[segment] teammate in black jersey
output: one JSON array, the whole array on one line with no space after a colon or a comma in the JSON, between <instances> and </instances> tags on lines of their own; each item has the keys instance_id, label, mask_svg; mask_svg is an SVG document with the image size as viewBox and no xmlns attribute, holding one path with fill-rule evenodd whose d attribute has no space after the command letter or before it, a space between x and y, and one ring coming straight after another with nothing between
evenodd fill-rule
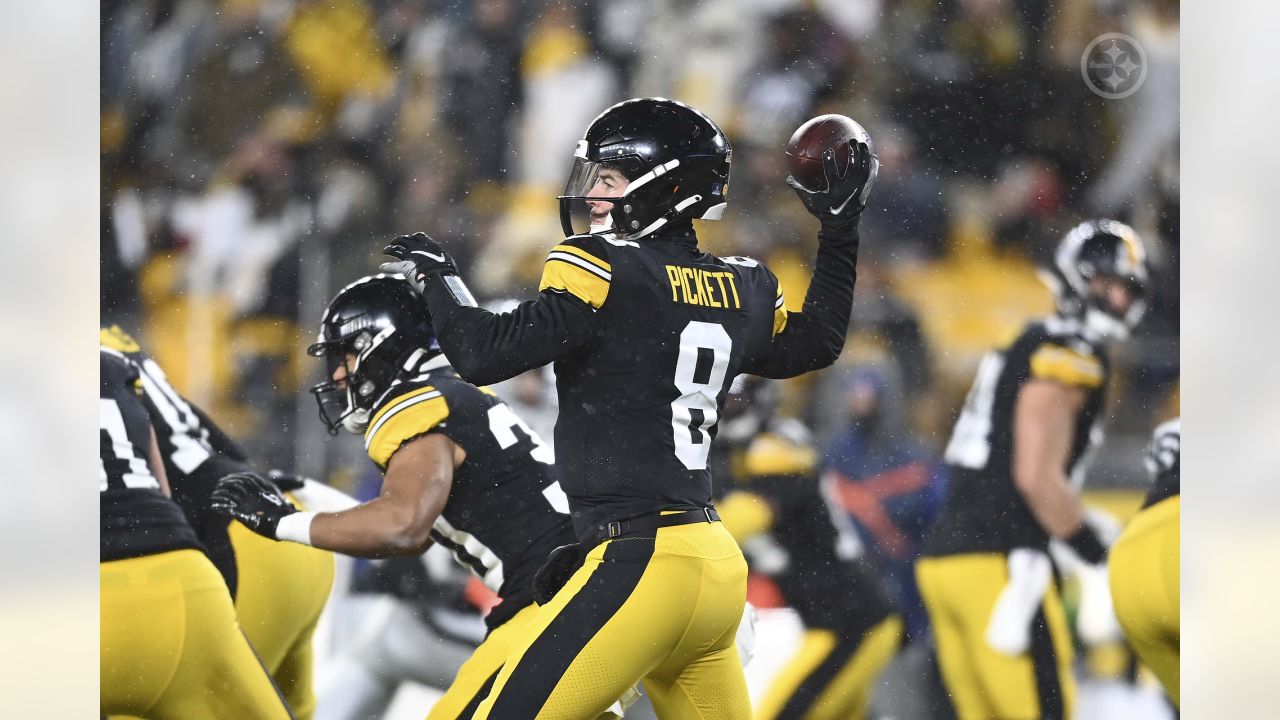
<instances>
[{"instance_id":1,"label":"teammate in black jersey","mask_svg":"<svg viewBox=\"0 0 1280 720\"><path fill-rule=\"evenodd\" d=\"M223 479L214 494L214 505L263 535L363 557L420 554L432 541L445 546L503 599L486 619L490 632L430 714L431 719L469 717L506 656L512 640L533 617L532 576L551 551L574 540L564 496L554 477L552 453L532 430L496 397L460 379L440 352L426 308L400 275L375 275L358 280L340 291L324 312L319 340L307 352L327 361L331 380L314 388L324 424L335 434L340 427L363 436L367 454L384 474L380 497L339 513L296 512L271 484L245 473Z\"/></svg>"},{"instance_id":2,"label":"teammate in black jersey","mask_svg":"<svg viewBox=\"0 0 1280 720\"><path fill-rule=\"evenodd\" d=\"M1070 638L1047 549L1050 536L1062 539L1087 563L1102 563L1107 549L1085 520L1078 490L1102 434L1100 421L1108 372L1107 346L1126 337L1143 313L1148 274L1142 243L1130 227L1108 219L1083 223L1064 236L1047 277L1057 299L1058 314L1030 324L1013 343L984 357L944 455L951 481L949 495L926 541L917 568L918 583L935 632L942 675L959 718L1071 718L1074 699Z\"/></svg>"},{"instance_id":3,"label":"teammate in black jersey","mask_svg":"<svg viewBox=\"0 0 1280 720\"><path fill-rule=\"evenodd\" d=\"M861 557L861 541L844 511L832 505L818 473L818 455L805 428L796 421L775 417L777 388L774 381L740 375L731 386L725 405L721 436L729 445L717 447L716 476L725 493L718 505L726 528L740 542L756 569L774 578L785 601L798 612L806 628L801 648L778 676L755 713L756 720L859 720L866 717L874 682L899 648L903 628L872 568Z\"/></svg>"},{"instance_id":4,"label":"teammate in black jersey","mask_svg":"<svg viewBox=\"0 0 1280 720\"><path fill-rule=\"evenodd\" d=\"M554 360L560 409L555 431L555 450L581 548L552 557L546 574L567 580L507 660L477 718L592 717L640 678L661 717L742 718L750 715L749 700L733 637L745 603L746 564L731 536L715 520L707 460L726 389L739 372L786 378L831 364L843 347L850 314L858 236L856 228L878 166L867 139L850 143L853 159L841 169L830 151L826 162L828 187L818 193L796 188L807 208L821 219L818 258L803 312L788 316L777 278L763 264L748 258L721 258L699 251L692 219L717 220L726 207L731 153L729 141L712 120L686 104L646 97L614 105L594 120L579 143L562 204L566 234L572 233L572 203L588 205L594 232L569 237L549 251L538 297L500 315L475 307L447 252L423 233L397 238L385 251L399 260L383 267L406 272L426 299L444 351L464 378L477 383L493 383Z\"/></svg>"},{"instance_id":5,"label":"teammate in black jersey","mask_svg":"<svg viewBox=\"0 0 1280 720\"><path fill-rule=\"evenodd\" d=\"M218 480L228 474L248 471L252 468L236 443L201 411L173 388L160 366L143 352L138 343L120 327L100 328L100 345L120 351L138 368L143 392L142 399L150 415L172 493L216 568L221 572L234 600L238 621L263 664L268 669L298 720L309 720L315 711L312 637L333 585L334 563L331 553L311 548L271 542L248 530L241 524L209 511L210 495Z\"/></svg>"},{"instance_id":6,"label":"teammate in black jersey","mask_svg":"<svg viewBox=\"0 0 1280 720\"><path fill-rule=\"evenodd\" d=\"M1147 448L1146 465L1154 482L1141 510L1130 521L1109 553L1109 576L1115 613L1128 639L1143 662L1152 669L1175 704L1180 704L1180 421L1175 419L1157 427Z\"/></svg>"},{"instance_id":7,"label":"teammate in black jersey","mask_svg":"<svg viewBox=\"0 0 1280 720\"><path fill-rule=\"evenodd\" d=\"M121 354L104 347L100 351L100 713L137 715L164 720L241 718L288 719L291 713L237 625L235 610L223 580L207 558L180 508L171 500L160 451L144 405L137 368Z\"/></svg>"}]
</instances>

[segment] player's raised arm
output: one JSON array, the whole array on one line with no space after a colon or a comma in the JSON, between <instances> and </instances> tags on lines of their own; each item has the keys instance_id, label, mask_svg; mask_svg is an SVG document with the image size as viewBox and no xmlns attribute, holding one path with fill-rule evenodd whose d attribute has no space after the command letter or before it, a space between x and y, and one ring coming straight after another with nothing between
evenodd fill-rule
<instances>
[{"instance_id":1,"label":"player's raised arm","mask_svg":"<svg viewBox=\"0 0 1280 720\"><path fill-rule=\"evenodd\" d=\"M793 175L788 175L787 182L794 189L807 210L819 220L819 246L812 279L801 312L790 314L775 337L769 353L745 368L750 373L773 378L788 378L828 366L838 358L843 348L851 313L859 242L858 223L877 175L879 163L866 132L854 122L843 118L850 139L845 141L850 158L842 174L835 159L842 146L823 150L821 163L827 186L821 191L810 190ZM808 137L812 121L797 131L789 147Z\"/></svg>"},{"instance_id":2,"label":"player's raised arm","mask_svg":"<svg viewBox=\"0 0 1280 720\"><path fill-rule=\"evenodd\" d=\"M383 252L398 260L382 265L384 271L403 273L422 295L429 308L441 347L455 369L467 381L479 385L496 383L544 365L590 341L596 308L603 302L604 294L595 290L579 292L548 284L545 272L540 296L506 313L493 313L477 306L463 283L452 259L438 243L423 233L397 237Z\"/></svg>"}]
</instances>

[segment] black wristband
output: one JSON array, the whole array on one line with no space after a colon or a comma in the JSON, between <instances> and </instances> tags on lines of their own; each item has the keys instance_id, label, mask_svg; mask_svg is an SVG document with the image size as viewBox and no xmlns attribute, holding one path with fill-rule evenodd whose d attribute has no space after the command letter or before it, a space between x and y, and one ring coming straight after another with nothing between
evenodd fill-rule
<instances>
[{"instance_id":1,"label":"black wristband","mask_svg":"<svg viewBox=\"0 0 1280 720\"><path fill-rule=\"evenodd\" d=\"M1091 564L1097 565L1105 559L1107 552L1107 548L1100 539L1089 524L1085 523L1075 533L1065 540L1069 547L1082 559Z\"/></svg>"}]
</instances>

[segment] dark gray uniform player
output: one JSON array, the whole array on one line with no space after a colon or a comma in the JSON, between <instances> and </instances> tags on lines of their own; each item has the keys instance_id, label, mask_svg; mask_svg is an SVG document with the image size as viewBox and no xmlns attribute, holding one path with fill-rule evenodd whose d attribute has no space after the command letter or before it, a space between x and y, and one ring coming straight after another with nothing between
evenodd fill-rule
<instances>
[{"instance_id":1,"label":"dark gray uniform player","mask_svg":"<svg viewBox=\"0 0 1280 720\"><path fill-rule=\"evenodd\" d=\"M867 140L851 144L853 159L841 174L830 152L825 192L799 191L807 207L823 220L815 274L802 312L788 316L776 276L754 259L718 257L699 251L691 219L718 219L725 206L731 152L727 138L707 116L679 102L649 98L623 102L602 113L585 132L563 200L566 233L571 233L569 202L587 202L596 233L571 236L550 251L537 298L499 315L471 306L451 258L424 234L399 238L386 251L401 261L383 266L411 273L432 312L442 347L462 376L476 383L493 383L554 360L560 407L555 436L557 457L580 545L554 555L543 575L548 592L567 579L514 649L476 718L593 717L641 678L659 715L666 718L743 718L751 712L734 638L745 600L746 567L740 551L711 506L711 482L707 459L726 391L738 372L786 378L831 364L843 347L851 306L857 243L856 223L877 167Z\"/></svg>"}]
</instances>

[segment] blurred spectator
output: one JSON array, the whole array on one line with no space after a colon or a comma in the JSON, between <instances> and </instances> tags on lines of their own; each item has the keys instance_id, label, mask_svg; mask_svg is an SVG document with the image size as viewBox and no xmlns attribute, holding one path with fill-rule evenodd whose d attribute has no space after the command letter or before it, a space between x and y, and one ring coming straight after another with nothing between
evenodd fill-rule
<instances>
[{"instance_id":1,"label":"blurred spectator","mask_svg":"<svg viewBox=\"0 0 1280 720\"><path fill-rule=\"evenodd\" d=\"M187 157L174 159L183 166L174 168L174 175L207 178L218 170L218 164L249 136L258 132L274 109L301 101L300 89L292 61L271 29L260 27L260 0L233 0L226 3L213 26L208 54L197 64L183 88L188 97L182 111L184 132L183 147Z\"/></svg>"},{"instance_id":2,"label":"blurred spectator","mask_svg":"<svg viewBox=\"0 0 1280 720\"><path fill-rule=\"evenodd\" d=\"M879 568L893 600L905 618L908 639L920 637L928 623L914 578L913 563L918 554L918 546L932 522L943 499L944 483L940 467L905 425L900 397L892 391L884 373L867 366L853 373L843 395L847 416L843 430L824 452L824 474L839 505L850 513L867 549L869 559Z\"/></svg>"},{"instance_id":3,"label":"blurred spectator","mask_svg":"<svg viewBox=\"0 0 1280 720\"><path fill-rule=\"evenodd\" d=\"M446 56L445 79L442 96L443 116L465 152L467 181L484 180L507 182L512 163L511 142L513 120L522 103L518 71L522 44L514 9L510 0L476 0L470 24L454 29Z\"/></svg>"},{"instance_id":4,"label":"blurred spectator","mask_svg":"<svg viewBox=\"0 0 1280 720\"><path fill-rule=\"evenodd\" d=\"M865 249L874 257L896 260L908 260L914 258L937 258L943 254L947 225L942 177L916 149L914 139L906 128L899 126L888 126L871 130L880 162L880 172L875 188L877 202L866 210L861 225L863 236L871 240Z\"/></svg>"}]
</instances>

